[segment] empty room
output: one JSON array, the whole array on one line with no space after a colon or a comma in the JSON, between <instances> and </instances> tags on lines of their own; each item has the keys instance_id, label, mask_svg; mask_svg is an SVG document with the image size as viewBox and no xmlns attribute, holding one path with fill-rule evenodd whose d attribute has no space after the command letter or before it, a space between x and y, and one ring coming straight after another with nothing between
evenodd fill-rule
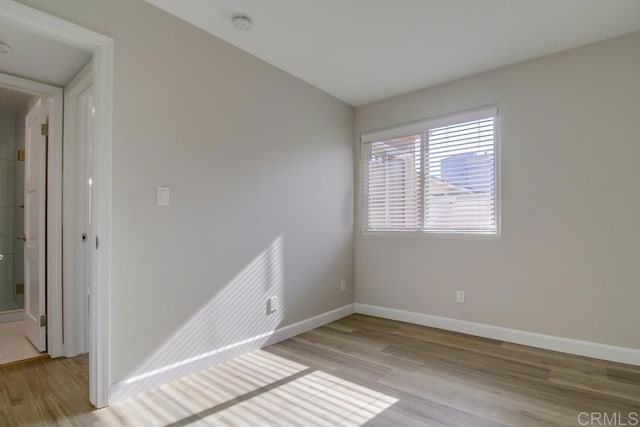
<instances>
[{"instance_id":1,"label":"empty room","mask_svg":"<svg viewBox=\"0 0 640 427\"><path fill-rule=\"evenodd\" d=\"M603 426L640 426L640 0L0 0L0 426Z\"/></svg>"}]
</instances>

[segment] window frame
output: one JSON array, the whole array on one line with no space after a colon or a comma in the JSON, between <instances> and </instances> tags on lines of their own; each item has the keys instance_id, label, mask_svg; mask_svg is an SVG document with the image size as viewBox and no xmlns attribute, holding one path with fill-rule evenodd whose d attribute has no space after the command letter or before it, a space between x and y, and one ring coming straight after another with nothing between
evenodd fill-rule
<instances>
[{"instance_id":1,"label":"window frame","mask_svg":"<svg viewBox=\"0 0 640 427\"><path fill-rule=\"evenodd\" d=\"M497 104L484 106L441 115L419 120L363 132L360 135L359 166L359 213L358 217L360 233L363 236L381 236L421 238L472 239L500 239L502 234L501 220L502 216L501 159L501 114ZM396 138L416 133L420 133L430 128L442 127L486 117L488 112L494 116L494 155L495 169L494 173L495 197L495 215L496 229L495 233L475 233L465 232L417 230L367 230L368 199L367 178L367 144L376 141Z\"/></svg>"}]
</instances>

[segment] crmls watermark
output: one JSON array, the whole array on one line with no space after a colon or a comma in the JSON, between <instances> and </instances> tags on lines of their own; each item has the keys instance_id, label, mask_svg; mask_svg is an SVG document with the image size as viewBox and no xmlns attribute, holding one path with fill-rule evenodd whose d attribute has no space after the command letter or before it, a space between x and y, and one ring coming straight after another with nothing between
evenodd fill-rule
<instances>
[{"instance_id":1,"label":"crmls watermark","mask_svg":"<svg viewBox=\"0 0 640 427\"><path fill-rule=\"evenodd\" d=\"M623 413L621 412L580 412L578 415L578 424L581 426L640 426L640 413L636 412Z\"/></svg>"}]
</instances>

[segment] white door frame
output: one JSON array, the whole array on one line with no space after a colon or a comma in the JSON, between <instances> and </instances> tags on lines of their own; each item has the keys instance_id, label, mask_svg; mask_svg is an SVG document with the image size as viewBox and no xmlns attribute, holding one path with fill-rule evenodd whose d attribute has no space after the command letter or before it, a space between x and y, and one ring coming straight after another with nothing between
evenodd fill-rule
<instances>
[{"instance_id":1,"label":"white door frame","mask_svg":"<svg viewBox=\"0 0 640 427\"><path fill-rule=\"evenodd\" d=\"M81 138L80 132L85 124L79 116L81 110L80 106L82 94L92 86L93 75L91 61L68 83L64 90L64 118L63 189L63 206L72 206L76 208L64 211L63 244L63 273L64 293L63 297L64 315L64 355L69 358L89 351L87 339L88 304L87 299L88 295L87 282L84 277L85 273L79 266L77 260L88 262L87 251L92 246L87 236L87 241L82 242L82 234L91 235L87 227L82 205L86 206L85 194L87 187L84 174L88 159L84 155L85 142Z\"/></svg>"},{"instance_id":2,"label":"white door frame","mask_svg":"<svg viewBox=\"0 0 640 427\"><path fill-rule=\"evenodd\" d=\"M111 270L111 231L112 165L113 65L113 39L11 0L0 0L0 24L4 22L52 39L93 53L93 86L96 111L94 137L96 149L94 155L94 173L96 177L96 233L100 240L100 245L96 255L96 281L91 291L90 312L90 400L97 408L109 405L110 378L109 347L109 317ZM62 225L61 170L50 185L57 183L54 193L59 197L55 206L50 206ZM55 277L61 278L61 256L58 262L50 262ZM57 131L62 136L62 121ZM68 212L71 207L66 207L64 211L65 219ZM61 242L61 229L56 233ZM54 153L61 159L62 151ZM58 103L60 110L57 114L61 114L62 103ZM56 349L61 356L64 349ZM61 245L56 248L60 251ZM60 138L60 151L62 146Z\"/></svg>"},{"instance_id":3,"label":"white door frame","mask_svg":"<svg viewBox=\"0 0 640 427\"><path fill-rule=\"evenodd\" d=\"M43 98L48 105L43 105L49 115L49 125L47 173L47 227L46 268L47 294L47 353L52 357L58 357L63 355L62 308L62 282L61 278L62 270L62 184L63 90L60 88L0 73L0 86Z\"/></svg>"}]
</instances>

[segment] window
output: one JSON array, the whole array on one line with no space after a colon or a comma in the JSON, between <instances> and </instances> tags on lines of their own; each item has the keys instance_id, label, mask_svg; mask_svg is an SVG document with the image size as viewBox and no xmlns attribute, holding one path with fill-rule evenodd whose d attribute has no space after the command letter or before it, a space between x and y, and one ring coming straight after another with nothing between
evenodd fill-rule
<instances>
[{"instance_id":1,"label":"window","mask_svg":"<svg viewBox=\"0 0 640 427\"><path fill-rule=\"evenodd\" d=\"M451 234L498 234L497 189L497 146L496 129L497 109L491 108L456 114L445 117L363 135L363 166L365 202L363 224L364 231L412 231Z\"/></svg>"}]
</instances>

